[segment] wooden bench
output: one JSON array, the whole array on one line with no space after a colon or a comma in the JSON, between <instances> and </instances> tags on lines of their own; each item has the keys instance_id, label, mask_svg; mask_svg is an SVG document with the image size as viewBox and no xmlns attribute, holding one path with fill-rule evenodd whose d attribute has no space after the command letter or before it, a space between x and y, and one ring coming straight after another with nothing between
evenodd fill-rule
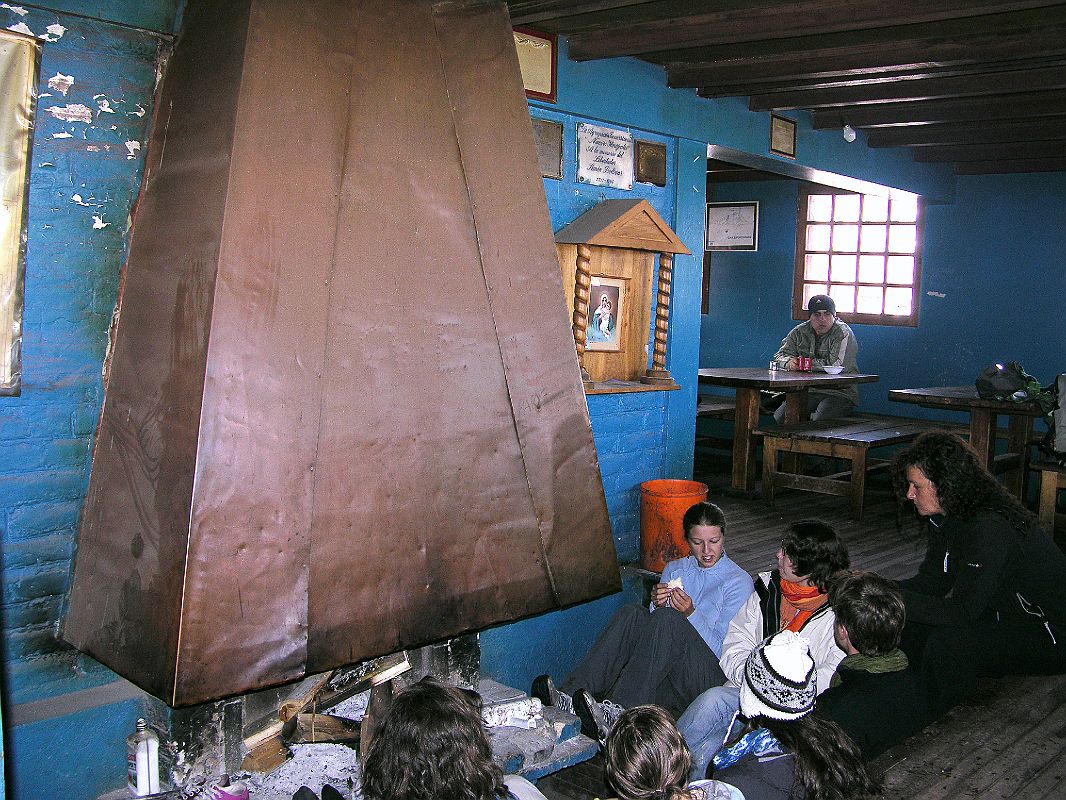
<instances>
[{"instance_id":1,"label":"wooden bench","mask_svg":"<svg viewBox=\"0 0 1066 800\"><path fill-rule=\"evenodd\" d=\"M936 421L864 415L761 429L755 432L763 436L763 496L773 506L775 493L781 487L847 497L850 503L852 515L855 519L862 519L867 474L874 469L888 467L889 461L868 459L868 451L872 448L911 442L922 432L945 427ZM778 469L778 453L810 454L850 461L850 470L823 477L809 476Z\"/></svg>"},{"instance_id":2,"label":"wooden bench","mask_svg":"<svg viewBox=\"0 0 1066 800\"><path fill-rule=\"evenodd\" d=\"M733 420L735 417L736 397L711 395L699 395L696 413L697 419L712 419ZM697 435L695 439L696 446L705 446L728 450L732 448L732 439L707 435Z\"/></svg>"}]
</instances>

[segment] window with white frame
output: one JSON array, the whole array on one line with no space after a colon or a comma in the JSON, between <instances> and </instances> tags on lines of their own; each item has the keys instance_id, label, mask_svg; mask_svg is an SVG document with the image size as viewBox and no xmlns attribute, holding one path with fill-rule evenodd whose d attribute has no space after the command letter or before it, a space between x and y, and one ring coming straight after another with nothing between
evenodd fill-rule
<instances>
[{"instance_id":1,"label":"window with white frame","mask_svg":"<svg viewBox=\"0 0 1066 800\"><path fill-rule=\"evenodd\" d=\"M921 205L916 195L901 193L891 197L810 189L800 193L793 310L794 319L806 319L806 303L813 294L828 294L834 299L838 315L846 321L870 324L916 326L918 318L918 296L920 279Z\"/></svg>"}]
</instances>

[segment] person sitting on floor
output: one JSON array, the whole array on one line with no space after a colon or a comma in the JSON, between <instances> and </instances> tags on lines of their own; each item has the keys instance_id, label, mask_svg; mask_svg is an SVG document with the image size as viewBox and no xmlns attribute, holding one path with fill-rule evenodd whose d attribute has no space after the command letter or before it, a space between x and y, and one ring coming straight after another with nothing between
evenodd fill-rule
<instances>
[{"instance_id":1,"label":"person sitting on floor","mask_svg":"<svg viewBox=\"0 0 1066 800\"><path fill-rule=\"evenodd\" d=\"M905 620L905 607L900 591L894 582L873 573L853 571L841 573L834 577L829 590L830 602L835 615L834 633L837 644L847 655L839 664L830 686L818 699L818 707L822 716L837 723L860 748L867 761L923 728L932 721L923 686L916 671L908 667L908 657L898 647Z\"/></svg>"},{"instance_id":2,"label":"person sitting on floor","mask_svg":"<svg viewBox=\"0 0 1066 800\"><path fill-rule=\"evenodd\" d=\"M604 749L608 782L620 800L745 800L738 790L717 780L704 780L688 783L691 760L689 751L672 718L664 709L653 704L630 708L620 715L607 738Z\"/></svg>"},{"instance_id":3,"label":"person sitting on floor","mask_svg":"<svg viewBox=\"0 0 1066 800\"><path fill-rule=\"evenodd\" d=\"M816 666L805 638L786 629L756 647L746 660L739 699L740 712L746 722L737 740L722 748L715 756L710 769L715 777L739 789L747 800L856 800L881 793L880 784L868 772L859 748L836 723L822 718L816 711Z\"/></svg>"},{"instance_id":4,"label":"person sitting on floor","mask_svg":"<svg viewBox=\"0 0 1066 800\"><path fill-rule=\"evenodd\" d=\"M725 681L718 660L729 621L753 591L751 577L725 555L725 514L713 503L700 502L687 509L681 523L692 555L667 563L660 582L653 588L650 609L635 605L624 606L610 620L580 664L556 690L550 677L544 674L534 679L531 694L546 704L558 706L581 717L583 733L603 741L617 716L626 708L653 702L678 715L701 691Z\"/></svg>"},{"instance_id":5,"label":"person sitting on floor","mask_svg":"<svg viewBox=\"0 0 1066 800\"><path fill-rule=\"evenodd\" d=\"M805 520L791 524L777 553L778 569L758 575L756 590L732 620L723 643L720 665L728 682L704 692L687 708L678 721L678 726L689 745L693 758L693 778L702 777L710 759L721 744L738 709L745 664L752 651L765 639L780 630L800 631L809 641L817 669L819 690L827 689L837 666L846 654L837 646L834 636L835 619L827 594L831 576L836 572L848 568L850 563L846 545L831 526L819 520Z\"/></svg>"},{"instance_id":6,"label":"person sitting on floor","mask_svg":"<svg viewBox=\"0 0 1066 800\"><path fill-rule=\"evenodd\" d=\"M930 693L932 712L940 714L973 694L978 676L993 677L1016 674L1058 674L1066 672L1066 556L1037 522L1036 518L981 465L972 449L958 437L942 430L924 433L893 459L899 499L909 501L925 522L928 549L916 576L900 583L907 619L902 646L913 662L917 662Z\"/></svg>"},{"instance_id":7,"label":"person sitting on floor","mask_svg":"<svg viewBox=\"0 0 1066 800\"><path fill-rule=\"evenodd\" d=\"M486 736L476 694L425 677L396 695L375 730L362 766L362 798L368 800L547 800L526 778L513 775L504 776L493 760L491 747Z\"/></svg>"}]
</instances>

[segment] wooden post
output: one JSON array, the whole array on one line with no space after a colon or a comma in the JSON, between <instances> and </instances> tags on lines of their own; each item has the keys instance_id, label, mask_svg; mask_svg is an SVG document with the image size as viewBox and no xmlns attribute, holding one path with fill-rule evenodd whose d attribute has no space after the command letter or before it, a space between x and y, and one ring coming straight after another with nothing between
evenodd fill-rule
<instances>
[{"instance_id":1,"label":"wooden post","mask_svg":"<svg viewBox=\"0 0 1066 800\"><path fill-rule=\"evenodd\" d=\"M591 248L586 244L578 244L577 249L575 286L575 293L572 328L582 379L586 384L591 383L590 376L584 364L591 279L590 263L591 257Z\"/></svg>"},{"instance_id":2,"label":"wooden post","mask_svg":"<svg viewBox=\"0 0 1066 800\"><path fill-rule=\"evenodd\" d=\"M660 257L652 363L646 374L640 381L650 384L675 384L665 365L668 337L669 313L669 304L671 291L673 254L662 252Z\"/></svg>"}]
</instances>

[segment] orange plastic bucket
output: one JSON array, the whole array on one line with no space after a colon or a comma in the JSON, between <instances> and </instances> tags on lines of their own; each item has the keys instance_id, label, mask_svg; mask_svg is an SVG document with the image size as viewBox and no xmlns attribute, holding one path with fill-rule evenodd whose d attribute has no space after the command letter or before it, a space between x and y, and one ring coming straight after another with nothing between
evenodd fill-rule
<instances>
[{"instance_id":1,"label":"orange plastic bucket","mask_svg":"<svg viewBox=\"0 0 1066 800\"><path fill-rule=\"evenodd\" d=\"M694 504L706 500L708 493L708 486L701 482L676 479L659 479L641 483L641 561L644 569L661 573L667 562L689 555L682 524L684 513Z\"/></svg>"}]
</instances>

